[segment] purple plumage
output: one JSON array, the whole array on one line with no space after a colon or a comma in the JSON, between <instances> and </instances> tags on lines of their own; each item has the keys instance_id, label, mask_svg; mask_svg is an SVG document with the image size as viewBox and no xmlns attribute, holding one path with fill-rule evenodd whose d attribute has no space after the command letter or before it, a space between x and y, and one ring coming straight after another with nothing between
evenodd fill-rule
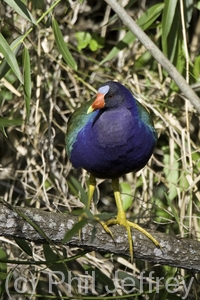
<instances>
[{"instance_id":1,"label":"purple plumage","mask_svg":"<svg viewBox=\"0 0 200 300\"><path fill-rule=\"evenodd\" d=\"M144 167L147 163L152 154L157 138L156 132L153 126L151 117L146 108L142 106L124 86L116 82L109 81L99 88L97 96L101 95L101 100L92 101L80 107L71 117L69 121L66 140L67 152L71 162L75 168L84 168L94 176L100 178L116 178L132 171L137 171Z\"/></svg>"}]
</instances>

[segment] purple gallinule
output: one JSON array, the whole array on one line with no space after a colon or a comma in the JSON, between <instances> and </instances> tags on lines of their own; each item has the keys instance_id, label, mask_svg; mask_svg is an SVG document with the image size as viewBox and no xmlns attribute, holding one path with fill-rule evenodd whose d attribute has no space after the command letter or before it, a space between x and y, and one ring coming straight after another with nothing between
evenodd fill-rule
<instances>
[{"instance_id":1,"label":"purple gallinule","mask_svg":"<svg viewBox=\"0 0 200 300\"><path fill-rule=\"evenodd\" d=\"M138 225L127 220L122 204L119 185L119 177L129 172L135 172L143 168L147 163L153 152L157 139L157 135L150 115L146 108L137 101L126 87L117 82L110 81L101 85L99 89L95 101L92 100L83 105L74 112L69 120L66 139L66 147L68 156L72 164L76 168L83 168L90 173L88 192L88 209L91 203L96 184L95 178L108 178L112 179L112 185L118 212L116 218L101 223L106 231L112 235L112 231L107 227L116 223L123 226L127 229L131 260L133 260L133 249L131 231L131 227L135 228L147 236L155 245L160 247L158 241L145 230Z\"/></svg>"}]
</instances>

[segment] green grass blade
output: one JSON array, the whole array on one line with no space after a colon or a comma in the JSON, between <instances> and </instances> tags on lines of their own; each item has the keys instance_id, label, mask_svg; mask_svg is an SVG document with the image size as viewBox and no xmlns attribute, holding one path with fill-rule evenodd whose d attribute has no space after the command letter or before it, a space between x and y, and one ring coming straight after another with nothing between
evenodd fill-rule
<instances>
[{"instance_id":1,"label":"green grass blade","mask_svg":"<svg viewBox=\"0 0 200 300\"><path fill-rule=\"evenodd\" d=\"M18 42L23 39L23 36L21 36L16 39L10 44L10 48L13 52L15 57L17 56L20 49L22 45L23 44ZM10 69L10 65L8 63L5 58L4 58L1 64L0 65L0 79L4 77Z\"/></svg>"},{"instance_id":2,"label":"green grass blade","mask_svg":"<svg viewBox=\"0 0 200 300\"><path fill-rule=\"evenodd\" d=\"M76 194L74 195L78 195L79 191L80 193L81 199L80 197L81 202L85 204L86 206L87 204L88 198L87 194L84 189L81 185L80 183L74 176L70 176L70 180L72 184L72 187L75 188L74 191ZM68 182L69 184L69 181Z\"/></svg>"},{"instance_id":3,"label":"green grass blade","mask_svg":"<svg viewBox=\"0 0 200 300\"><path fill-rule=\"evenodd\" d=\"M47 262L52 262L50 263L54 262L54 263L59 260L59 257L55 254L57 253L54 253L50 246L51 245L45 244L44 243L43 247L45 258Z\"/></svg>"},{"instance_id":4,"label":"green grass blade","mask_svg":"<svg viewBox=\"0 0 200 300\"><path fill-rule=\"evenodd\" d=\"M0 118L0 127L4 127L16 125L20 125L24 122L22 120L18 119L12 119L4 118Z\"/></svg>"},{"instance_id":5,"label":"green grass blade","mask_svg":"<svg viewBox=\"0 0 200 300\"><path fill-rule=\"evenodd\" d=\"M30 109L31 91L31 76L30 59L29 52L25 46L23 53L23 58L24 76L24 91L25 101L26 107L27 119L28 121L30 113Z\"/></svg>"},{"instance_id":6,"label":"green grass blade","mask_svg":"<svg viewBox=\"0 0 200 300\"><path fill-rule=\"evenodd\" d=\"M46 261L47 266L48 264L49 270L50 268L53 272L57 272L56 274L61 280L65 279L67 282L68 278L68 271L67 266L65 263L59 262L57 261L61 261L59 256L53 251L49 245L44 244L43 246L44 254Z\"/></svg>"},{"instance_id":7,"label":"green grass blade","mask_svg":"<svg viewBox=\"0 0 200 300\"><path fill-rule=\"evenodd\" d=\"M17 244L27 255L32 256L32 250L29 245L25 240L21 239L15 238L15 241Z\"/></svg>"},{"instance_id":8,"label":"green grass blade","mask_svg":"<svg viewBox=\"0 0 200 300\"><path fill-rule=\"evenodd\" d=\"M1 273L5 273L6 275L7 269L7 264L4 262L3 262L7 257L6 253L1 247L0 250L0 261L1 259L0 266L0 271ZM2 276L0 279L3 279Z\"/></svg>"},{"instance_id":9,"label":"green grass blade","mask_svg":"<svg viewBox=\"0 0 200 300\"><path fill-rule=\"evenodd\" d=\"M113 58L122 50L135 40L137 38L131 33L133 32L128 31L125 36L121 41L117 43L117 45L112 48L112 49L108 54L100 63L100 65L112 59Z\"/></svg>"},{"instance_id":10,"label":"green grass blade","mask_svg":"<svg viewBox=\"0 0 200 300\"><path fill-rule=\"evenodd\" d=\"M195 1L191 0L186 0L188 1L183 1L184 11L184 16L186 29L190 27L190 25L193 13L194 8L194 4L193 2Z\"/></svg>"},{"instance_id":11,"label":"green grass blade","mask_svg":"<svg viewBox=\"0 0 200 300\"><path fill-rule=\"evenodd\" d=\"M150 27L159 16L161 13L163 9L164 5L162 2L151 7L138 19L137 24L144 30L145 30ZM100 63L100 65L108 61L116 56L119 52L125 48L136 39L135 35L130 31L128 31L123 39L119 42L118 43Z\"/></svg>"},{"instance_id":12,"label":"green grass blade","mask_svg":"<svg viewBox=\"0 0 200 300\"><path fill-rule=\"evenodd\" d=\"M27 8L25 4L20 0L4 0L7 4L13 8L18 14L32 23L36 25L36 22L33 17L29 10Z\"/></svg>"},{"instance_id":13,"label":"green grass blade","mask_svg":"<svg viewBox=\"0 0 200 300\"><path fill-rule=\"evenodd\" d=\"M172 0L165 0L165 5L163 10L162 19L162 43L163 51L166 55L167 53L167 47L168 39L167 39L173 23L176 10L176 8L178 0L170 1Z\"/></svg>"},{"instance_id":14,"label":"green grass blade","mask_svg":"<svg viewBox=\"0 0 200 300\"><path fill-rule=\"evenodd\" d=\"M55 38L57 46L65 61L73 70L77 70L77 65L68 48L63 38L62 33L60 29L56 20L54 19L53 18L52 23L53 31Z\"/></svg>"},{"instance_id":15,"label":"green grass blade","mask_svg":"<svg viewBox=\"0 0 200 300\"><path fill-rule=\"evenodd\" d=\"M9 45L1 33L0 34L0 51L4 56L7 62L10 66L13 71L22 84L23 84L23 81L19 67L15 56Z\"/></svg>"},{"instance_id":16,"label":"green grass blade","mask_svg":"<svg viewBox=\"0 0 200 300\"><path fill-rule=\"evenodd\" d=\"M88 221L87 218L85 218L75 224L74 225L65 235L62 242L65 243L71 239L75 234L77 234Z\"/></svg>"},{"instance_id":17,"label":"green grass blade","mask_svg":"<svg viewBox=\"0 0 200 300\"><path fill-rule=\"evenodd\" d=\"M156 4L151 7L138 19L137 24L144 30L145 30L151 26L158 17L159 17L163 10L164 6L164 4L163 3L160 3Z\"/></svg>"},{"instance_id":18,"label":"green grass blade","mask_svg":"<svg viewBox=\"0 0 200 300\"><path fill-rule=\"evenodd\" d=\"M7 264L8 263L4 262L4 259L5 261L7 256L5 251L1 248L0 249L0 261L1 259L0 266L0 283L1 281L0 288L0 298L3 299L2 296L4 295L6 288L7 283L8 285L9 280L9 276L10 276L7 269Z\"/></svg>"},{"instance_id":19,"label":"green grass blade","mask_svg":"<svg viewBox=\"0 0 200 300\"><path fill-rule=\"evenodd\" d=\"M115 288L115 286L111 278L110 278L99 269L97 268L93 268L90 267L86 268L86 269L89 275L92 276L94 274L95 274L95 278L99 284L101 284L103 286L107 286L110 291L113 291Z\"/></svg>"}]
</instances>

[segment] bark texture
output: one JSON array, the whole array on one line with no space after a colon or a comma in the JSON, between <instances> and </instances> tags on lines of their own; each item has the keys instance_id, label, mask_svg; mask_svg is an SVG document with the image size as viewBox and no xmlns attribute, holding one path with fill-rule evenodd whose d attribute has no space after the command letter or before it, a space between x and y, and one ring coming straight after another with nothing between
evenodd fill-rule
<instances>
[{"instance_id":1,"label":"bark texture","mask_svg":"<svg viewBox=\"0 0 200 300\"><path fill-rule=\"evenodd\" d=\"M0 203L0 235L9 238L19 238L35 242L36 243L48 243L48 239L57 244L62 244L62 241L65 235L78 221L78 217L61 213L48 212L28 207L24 208L20 207L8 207ZM160 243L162 249L156 248L152 242L142 234L136 230L132 230L132 235L134 243L134 257L160 264L174 266L187 269L196 272L200 272L200 242L190 239L180 239L174 236L168 235L164 233L148 230ZM126 231L122 226L111 226L115 241L107 234L99 223L95 223L96 230L94 238L93 235L94 224L87 223L82 229L82 239L80 240L77 234L70 239L66 244L69 246L74 246L91 251L95 250L96 251L117 254L115 255L129 256L129 250ZM40 228L45 234L45 236L35 228L34 224ZM32 220L32 225L27 221Z\"/></svg>"}]
</instances>

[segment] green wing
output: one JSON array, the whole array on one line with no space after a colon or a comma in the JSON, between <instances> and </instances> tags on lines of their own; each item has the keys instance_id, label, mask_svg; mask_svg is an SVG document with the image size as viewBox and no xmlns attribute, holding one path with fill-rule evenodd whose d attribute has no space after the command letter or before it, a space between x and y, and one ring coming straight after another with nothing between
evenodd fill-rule
<instances>
[{"instance_id":1,"label":"green wing","mask_svg":"<svg viewBox=\"0 0 200 300\"><path fill-rule=\"evenodd\" d=\"M74 112L70 117L68 121L68 124L66 138L65 140L66 144L66 148L67 154L70 158L70 154L74 143L75 143L77 136L79 132L91 118L91 115L93 114L87 114L87 110L94 100L90 100L90 101L85 104L84 104L74 111Z\"/></svg>"},{"instance_id":2,"label":"green wing","mask_svg":"<svg viewBox=\"0 0 200 300\"><path fill-rule=\"evenodd\" d=\"M146 107L144 107L141 103L137 101L137 103L136 101L140 117L144 123L150 126L150 127L154 127L154 126L151 114Z\"/></svg>"}]
</instances>

